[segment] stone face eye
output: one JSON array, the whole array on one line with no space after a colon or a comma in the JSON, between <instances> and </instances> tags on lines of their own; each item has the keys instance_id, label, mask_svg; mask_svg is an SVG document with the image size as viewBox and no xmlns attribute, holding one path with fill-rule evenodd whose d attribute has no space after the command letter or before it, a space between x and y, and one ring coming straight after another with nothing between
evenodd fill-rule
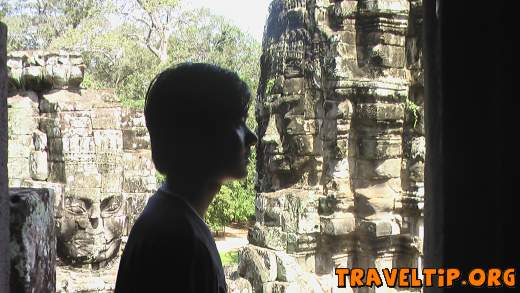
<instances>
[{"instance_id":1,"label":"stone face eye","mask_svg":"<svg viewBox=\"0 0 520 293\"><path fill-rule=\"evenodd\" d=\"M80 215L82 214L86 214L87 210L87 208L85 202L79 199L71 198L67 198L65 204L65 209L71 213Z\"/></svg>"},{"instance_id":2,"label":"stone face eye","mask_svg":"<svg viewBox=\"0 0 520 293\"><path fill-rule=\"evenodd\" d=\"M103 215L104 214L112 214L116 212L120 209L122 205L122 201L121 197L117 196L113 196L104 200L103 201L101 207Z\"/></svg>"}]
</instances>

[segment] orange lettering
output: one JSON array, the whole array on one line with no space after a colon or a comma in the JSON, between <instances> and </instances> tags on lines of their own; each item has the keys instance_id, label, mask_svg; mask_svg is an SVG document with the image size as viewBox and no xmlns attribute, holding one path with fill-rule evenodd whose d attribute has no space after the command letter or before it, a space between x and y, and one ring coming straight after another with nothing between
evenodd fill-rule
<instances>
[{"instance_id":1,"label":"orange lettering","mask_svg":"<svg viewBox=\"0 0 520 293\"><path fill-rule=\"evenodd\" d=\"M393 268L390 270L386 268L382 269L385 280L385 281L388 287L392 288L395 287L397 278L397 269Z\"/></svg>"},{"instance_id":2,"label":"orange lettering","mask_svg":"<svg viewBox=\"0 0 520 293\"><path fill-rule=\"evenodd\" d=\"M419 278L418 280L418 273L416 268L413 268L411 271L411 287L420 287L422 286L422 282Z\"/></svg>"},{"instance_id":3,"label":"orange lettering","mask_svg":"<svg viewBox=\"0 0 520 293\"><path fill-rule=\"evenodd\" d=\"M475 269L471 271L468 277L469 281L471 285L479 287L483 285L485 282L486 276L485 278L485 273L483 269Z\"/></svg>"},{"instance_id":4,"label":"orange lettering","mask_svg":"<svg viewBox=\"0 0 520 293\"><path fill-rule=\"evenodd\" d=\"M454 281L455 281L459 278L461 274L459 270L457 269L449 268L451 269L447 269L446 284L448 286L453 286Z\"/></svg>"},{"instance_id":5,"label":"orange lettering","mask_svg":"<svg viewBox=\"0 0 520 293\"><path fill-rule=\"evenodd\" d=\"M369 268L367 272L366 285L370 287L374 285L377 287L381 287L382 285L382 281L378 272L377 269L373 268Z\"/></svg>"},{"instance_id":6,"label":"orange lettering","mask_svg":"<svg viewBox=\"0 0 520 293\"><path fill-rule=\"evenodd\" d=\"M355 268L351 270L350 279L350 286L353 288L357 287L361 287L363 286L363 282L362 279L364 275L364 270L359 268Z\"/></svg>"},{"instance_id":7,"label":"orange lettering","mask_svg":"<svg viewBox=\"0 0 520 293\"><path fill-rule=\"evenodd\" d=\"M338 287L342 287L342 288L346 287L346 275L350 274L349 273L349 269L347 268L336 268L335 270L335 274L338 275Z\"/></svg>"},{"instance_id":8,"label":"orange lettering","mask_svg":"<svg viewBox=\"0 0 520 293\"><path fill-rule=\"evenodd\" d=\"M514 268L510 268L510 269L505 270L503 276L503 281L506 286L513 287L515 286L515 270Z\"/></svg>"},{"instance_id":9,"label":"orange lettering","mask_svg":"<svg viewBox=\"0 0 520 293\"><path fill-rule=\"evenodd\" d=\"M409 282L408 280L410 269L408 268L400 268L399 271L399 286L402 287L407 287L409 286Z\"/></svg>"},{"instance_id":10,"label":"orange lettering","mask_svg":"<svg viewBox=\"0 0 520 293\"><path fill-rule=\"evenodd\" d=\"M423 269L424 283L425 287L430 287L433 285L432 282L432 275L435 275L437 270L433 268L425 268Z\"/></svg>"},{"instance_id":11,"label":"orange lettering","mask_svg":"<svg viewBox=\"0 0 520 293\"><path fill-rule=\"evenodd\" d=\"M501 270L496 268L491 268L493 269L489 269L488 274L487 285L491 287L492 286L500 286L501 284L499 280L499 279L501 275Z\"/></svg>"}]
</instances>

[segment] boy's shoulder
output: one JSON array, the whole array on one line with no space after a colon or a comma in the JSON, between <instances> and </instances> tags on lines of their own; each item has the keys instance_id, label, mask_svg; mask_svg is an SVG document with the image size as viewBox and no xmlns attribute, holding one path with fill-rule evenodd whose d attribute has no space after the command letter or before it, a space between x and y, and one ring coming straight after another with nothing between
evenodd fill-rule
<instances>
[{"instance_id":1,"label":"boy's shoulder","mask_svg":"<svg viewBox=\"0 0 520 293\"><path fill-rule=\"evenodd\" d=\"M145 239L168 238L174 237L177 239L195 238L195 229L191 220L188 208L182 200L171 197L158 190L149 199L143 211L134 224L129 235L129 239L141 236Z\"/></svg>"}]
</instances>

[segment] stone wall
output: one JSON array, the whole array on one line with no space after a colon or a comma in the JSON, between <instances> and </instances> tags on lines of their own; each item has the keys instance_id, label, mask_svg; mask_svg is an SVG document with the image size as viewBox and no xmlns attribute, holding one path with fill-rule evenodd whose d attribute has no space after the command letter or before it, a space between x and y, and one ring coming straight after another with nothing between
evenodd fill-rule
<instances>
[{"instance_id":1,"label":"stone wall","mask_svg":"<svg viewBox=\"0 0 520 293\"><path fill-rule=\"evenodd\" d=\"M51 293L56 291L56 245L55 230L54 207L54 193L52 189L44 188L39 189L29 188L10 188L9 193L10 199L9 203L10 209L10 229L11 233L9 247L11 261L10 292L29 293Z\"/></svg>"},{"instance_id":2,"label":"stone wall","mask_svg":"<svg viewBox=\"0 0 520 293\"><path fill-rule=\"evenodd\" d=\"M114 285L122 245L133 223L142 210L147 199L157 188L154 166L152 162L148 136L142 111L122 107L112 90L90 90L81 88L84 67L80 55L70 52L23 51L9 53L7 62L9 75L8 120L8 155L9 187L20 187L51 188L55 192L54 208L55 212L58 261L57 274L57 292L110 292Z\"/></svg>"},{"instance_id":3,"label":"stone wall","mask_svg":"<svg viewBox=\"0 0 520 293\"><path fill-rule=\"evenodd\" d=\"M421 37L422 1L390 0L331 1L327 0L273 0L270 6L270 12L264 31L261 73L256 112L259 141L257 148L258 193L256 200L257 222L248 235L250 245L241 252L239 273L250 280L256 292L328 292L337 290L334 267L369 267L386 268L408 266L421 267L424 169L423 79ZM397 289L381 288L362 288L355 292L393 291Z\"/></svg>"}]
</instances>

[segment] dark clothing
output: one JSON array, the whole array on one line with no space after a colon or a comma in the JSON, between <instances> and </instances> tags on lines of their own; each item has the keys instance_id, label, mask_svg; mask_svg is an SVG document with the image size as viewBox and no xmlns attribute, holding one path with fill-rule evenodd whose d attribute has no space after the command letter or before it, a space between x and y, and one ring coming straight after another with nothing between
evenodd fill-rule
<instances>
[{"instance_id":1,"label":"dark clothing","mask_svg":"<svg viewBox=\"0 0 520 293\"><path fill-rule=\"evenodd\" d=\"M163 186L150 198L144 210L135 223L131 231L121 259L114 293L154 292L221 293L227 292L225 278L219 255L213 238L206 224L184 200L168 192Z\"/></svg>"}]
</instances>

